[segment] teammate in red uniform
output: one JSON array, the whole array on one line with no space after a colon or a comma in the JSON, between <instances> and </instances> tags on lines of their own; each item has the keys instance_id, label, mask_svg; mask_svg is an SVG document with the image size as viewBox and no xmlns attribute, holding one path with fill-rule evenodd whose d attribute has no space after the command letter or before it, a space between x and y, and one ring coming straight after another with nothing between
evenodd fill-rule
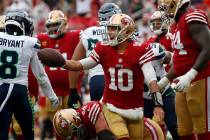
<instances>
[{"instance_id":1,"label":"teammate in red uniform","mask_svg":"<svg viewBox=\"0 0 210 140\"><path fill-rule=\"evenodd\" d=\"M73 53L75 48L79 41L79 38L80 30L70 31L68 32L66 31L67 19L63 12L58 10L54 10L49 13L49 14L48 18L46 22L47 33L38 34L37 37L40 41L41 45L41 48L53 48L57 50L62 53L63 57L67 59L71 59ZM48 75L49 78L52 86L55 91L61 102L59 109L60 108L67 108L67 102L70 90L69 82L68 79L69 73L67 70L60 68L45 67L45 70ZM50 119L52 120L53 116L56 111L57 110L52 110L51 106L47 99L46 105L46 109L50 115Z\"/></svg>"},{"instance_id":2,"label":"teammate in red uniform","mask_svg":"<svg viewBox=\"0 0 210 140\"><path fill-rule=\"evenodd\" d=\"M103 114L102 111L102 105L97 101L92 101L81 107L76 110L72 109L67 109L59 110L55 115L53 121L54 127L56 131L56 133L63 137L66 137L72 139L76 138L79 140L87 140L94 139L98 136L98 140L115 140L114 136L113 135L110 131ZM149 140L162 140L163 136L163 134L161 131L160 127L153 121L145 118L144 121L144 140L151 138L153 138Z\"/></svg>"},{"instance_id":3,"label":"teammate in red uniform","mask_svg":"<svg viewBox=\"0 0 210 140\"><path fill-rule=\"evenodd\" d=\"M170 81L176 78L176 82L174 84L174 88L177 92L176 97L176 110L178 122L178 132L181 137L180 140L196 140L194 134L197 134L197 138L200 140L205 140L210 139L210 121L209 123L210 118L209 114L210 110L208 109L210 100L209 99L209 89L210 83L209 79L210 73L210 46L209 48L210 41L210 37L207 17L204 11L199 10L195 9L194 10L189 7L190 3L190 0L160 0L160 9L165 11L169 16L174 18L175 22L175 27L173 33L173 39L172 46L174 50L173 62L173 66L166 76L159 83L160 88L164 87Z\"/></svg>"},{"instance_id":4,"label":"teammate in red uniform","mask_svg":"<svg viewBox=\"0 0 210 140\"><path fill-rule=\"evenodd\" d=\"M103 95L104 111L103 109L104 115L109 126L114 135L120 140L138 140L143 139L143 87L144 77L145 77L150 86L152 94L154 98L156 106L154 110L154 114L160 119L163 119L164 113L161 107L162 105L162 98L157 85L155 72L149 60L153 58L153 52L145 46L139 46L139 44L131 40L130 37L135 31L135 24L133 20L127 15L123 14L115 14L110 18L106 33L107 37L107 41L97 43L93 51L89 57L79 61L71 60L67 60L64 68L71 70L76 70L89 69L95 66L99 63L102 65L104 71L105 79L105 87Z\"/></svg>"}]
</instances>

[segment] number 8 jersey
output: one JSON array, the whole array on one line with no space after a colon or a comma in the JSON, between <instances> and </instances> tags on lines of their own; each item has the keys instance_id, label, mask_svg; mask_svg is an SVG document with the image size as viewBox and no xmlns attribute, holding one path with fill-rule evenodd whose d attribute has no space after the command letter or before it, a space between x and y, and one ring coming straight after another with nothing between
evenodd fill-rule
<instances>
[{"instance_id":1,"label":"number 8 jersey","mask_svg":"<svg viewBox=\"0 0 210 140\"><path fill-rule=\"evenodd\" d=\"M37 39L27 36L18 36L18 37L10 35L4 33L0 33L0 83L15 83L24 85L28 86L28 73L29 63L31 62L32 65L38 61L38 57L37 57L36 53L39 49L40 45L37 43Z\"/></svg>"}]
</instances>

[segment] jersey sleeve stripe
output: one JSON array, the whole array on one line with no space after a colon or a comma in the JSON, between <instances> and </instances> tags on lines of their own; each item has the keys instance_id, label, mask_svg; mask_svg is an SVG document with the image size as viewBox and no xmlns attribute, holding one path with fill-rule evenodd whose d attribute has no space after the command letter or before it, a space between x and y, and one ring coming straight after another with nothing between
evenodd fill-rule
<instances>
[{"instance_id":1,"label":"jersey sleeve stripe","mask_svg":"<svg viewBox=\"0 0 210 140\"><path fill-rule=\"evenodd\" d=\"M198 21L203 23L208 24L206 20L202 20L197 18L198 19L193 18L193 19L187 21L187 23L189 23L193 21Z\"/></svg>"},{"instance_id":2,"label":"jersey sleeve stripe","mask_svg":"<svg viewBox=\"0 0 210 140\"><path fill-rule=\"evenodd\" d=\"M96 121L100 111L100 108L97 108L97 110L94 116L93 122L92 122L95 126Z\"/></svg>"},{"instance_id":3,"label":"jersey sleeve stripe","mask_svg":"<svg viewBox=\"0 0 210 140\"><path fill-rule=\"evenodd\" d=\"M205 17L194 15L187 17L186 18L187 21L191 19L198 18L204 20L206 20Z\"/></svg>"},{"instance_id":4,"label":"jersey sleeve stripe","mask_svg":"<svg viewBox=\"0 0 210 140\"><path fill-rule=\"evenodd\" d=\"M141 57L140 56L139 63L141 65L142 65L147 62L151 60L154 56L154 54L152 50L149 50L148 52Z\"/></svg>"},{"instance_id":5,"label":"jersey sleeve stripe","mask_svg":"<svg viewBox=\"0 0 210 140\"><path fill-rule=\"evenodd\" d=\"M89 113L90 119L90 120L92 123L93 125L94 123L94 118L98 116L98 115L97 111L98 113L100 109L98 104L95 105L94 103L95 106L91 108L90 115Z\"/></svg>"},{"instance_id":6,"label":"jersey sleeve stripe","mask_svg":"<svg viewBox=\"0 0 210 140\"><path fill-rule=\"evenodd\" d=\"M197 16L204 17L205 19L205 14L204 14L200 12L196 12L192 13L188 14L187 13L186 18L189 18L191 16Z\"/></svg>"},{"instance_id":7,"label":"jersey sleeve stripe","mask_svg":"<svg viewBox=\"0 0 210 140\"><path fill-rule=\"evenodd\" d=\"M95 50L93 50L90 55L98 64L99 62L99 57L97 53L96 54Z\"/></svg>"}]
</instances>

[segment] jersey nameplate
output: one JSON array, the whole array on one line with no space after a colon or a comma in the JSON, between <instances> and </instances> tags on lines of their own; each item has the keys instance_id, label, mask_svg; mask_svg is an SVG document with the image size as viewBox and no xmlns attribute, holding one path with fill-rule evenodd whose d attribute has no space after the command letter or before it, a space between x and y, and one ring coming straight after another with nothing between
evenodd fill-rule
<instances>
[{"instance_id":1,"label":"jersey nameplate","mask_svg":"<svg viewBox=\"0 0 210 140\"><path fill-rule=\"evenodd\" d=\"M7 46L7 47L11 47L20 48L21 47L22 49L23 45L23 42L25 41L19 40L9 40L4 38L0 38L0 45Z\"/></svg>"}]
</instances>

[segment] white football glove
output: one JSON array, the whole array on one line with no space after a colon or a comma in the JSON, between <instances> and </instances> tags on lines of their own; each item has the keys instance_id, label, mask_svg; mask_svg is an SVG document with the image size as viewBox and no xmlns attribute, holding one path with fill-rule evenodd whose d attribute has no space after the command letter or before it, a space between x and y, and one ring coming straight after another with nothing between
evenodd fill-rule
<instances>
[{"instance_id":1,"label":"white football glove","mask_svg":"<svg viewBox=\"0 0 210 140\"><path fill-rule=\"evenodd\" d=\"M173 87L175 91L180 92L184 91L184 90L190 86L192 80L197 76L198 72L194 69L192 68L191 70L186 73L186 74L181 76L177 78L175 78L179 81L172 86Z\"/></svg>"},{"instance_id":2,"label":"white football glove","mask_svg":"<svg viewBox=\"0 0 210 140\"><path fill-rule=\"evenodd\" d=\"M57 96L54 96L54 97L50 99L51 104L53 109L56 109L59 105L59 100Z\"/></svg>"}]
</instances>

